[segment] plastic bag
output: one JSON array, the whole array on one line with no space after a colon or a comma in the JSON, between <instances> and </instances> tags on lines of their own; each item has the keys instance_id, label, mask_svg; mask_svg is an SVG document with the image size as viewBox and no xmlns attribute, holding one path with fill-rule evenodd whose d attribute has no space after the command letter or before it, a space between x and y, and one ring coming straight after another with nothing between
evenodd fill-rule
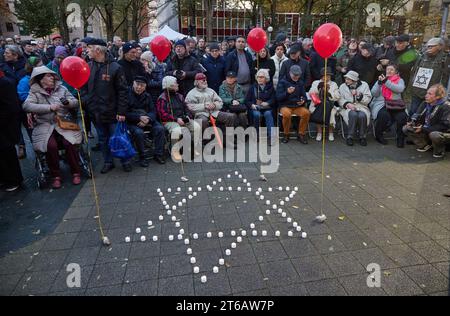
<instances>
[{"instance_id":1,"label":"plastic bag","mask_svg":"<svg viewBox=\"0 0 450 316\"><path fill-rule=\"evenodd\" d=\"M109 147L113 157L118 158L124 160L130 159L136 155L136 151L134 148L129 136L127 127L126 123L119 122L116 127L114 134L109 141Z\"/></svg>"}]
</instances>

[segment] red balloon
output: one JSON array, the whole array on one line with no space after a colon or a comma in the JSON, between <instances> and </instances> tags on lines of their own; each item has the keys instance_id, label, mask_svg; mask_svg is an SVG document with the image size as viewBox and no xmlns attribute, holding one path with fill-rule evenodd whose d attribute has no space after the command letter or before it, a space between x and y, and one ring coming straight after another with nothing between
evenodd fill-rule
<instances>
[{"instance_id":1,"label":"red balloon","mask_svg":"<svg viewBox=\"0 0 450 316\"><path fill-rule=\"evenodd\" d=\"M326 23L319 27L315 33L313 38L314 46L315 50L321 57L325 59L330 57L338 50L341 45L342 41L342 32L340 28L336 24L330 23Z\"/></svg>"},{"instance_id":2,"label":"red balloon","mask_svg":"<svg viewBox=\"0 0 450 316\"><path fill-rule=\"evenodd\" d=\"M253 28L249 33L247 39L248 44L251 49L256 52L259 52L267 45L268 41L267 35L265 31L261 28Z\"/></svg>"},{"instance_id":3,"label":"red balloon","mask_svg":"<svg viewBox=\"0 0 450 316\"><path fill-rule=\"evenodd\" d=\"M60 71L61 75L65 82L74 88L79 89L86 84L89 79L90 75L90 70L89 66L86 61L79 57L71 56L64 59L61 63L60 67Z\"/></svg>"},{"instance_id":4,"label":"red balloon","mask_svg":"<svg viewBox=\"0 0 450 316\"><path fill-rule=\"evenodd\" d=\"M151 49L152 53L156 56L159 61L162 62L168 57L171 51L172 47L172 46L169 40L165 37L161 35L158 35L152 40L151 45Z\"/></svg>"}]
</instances>

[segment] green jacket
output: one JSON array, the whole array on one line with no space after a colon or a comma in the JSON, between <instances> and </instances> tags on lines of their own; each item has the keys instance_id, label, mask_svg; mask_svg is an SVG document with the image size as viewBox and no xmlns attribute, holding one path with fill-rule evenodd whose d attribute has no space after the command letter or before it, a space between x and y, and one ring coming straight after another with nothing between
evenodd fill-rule
<instances>
[{"instance_id":1,"label":"green jacket","mask_svg":"<svg viewBox=\"0 0 450 316\"><path fill-rule=\"evenodd\" d=\"M226 80L220 87L219 91L219 95L222 100L224 105L224 109L228 111L234 112L233 109L232 102L233 100L237 100L240 104L241 108L245 103L245 96L241 86L240 85L236 83L233 93L228 87L228 83L227 85Z\"/></svg>"},{"instance_id":2,"label":"green jacket","mask_svg":"<svg viewBox=\"0 0 450 316\"><path fill-rule=\"evenodd\" d=\"M430 57L426 54L424 54L417 60L412 72L411 85L411 89L412 95L419 98L424 99L428 88L435 84L442 83L446 88L449 79L450 71L450 55L443 51L434 56ZM424 68L433 69L433 73L427 89L423 88L415 87L414 86L415 81L417 81L416 75L419 69L420 68Z\"/></svg>"}]
</instances>

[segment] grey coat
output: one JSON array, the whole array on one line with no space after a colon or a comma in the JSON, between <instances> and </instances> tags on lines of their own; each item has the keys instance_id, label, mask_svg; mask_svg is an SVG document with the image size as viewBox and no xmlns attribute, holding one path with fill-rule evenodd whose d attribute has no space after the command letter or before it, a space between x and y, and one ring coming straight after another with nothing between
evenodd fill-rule
<instances>
[{"instance_id":1,"label":"grey coat","mask_svg":"<svg viewBox=\"0 0 450 316\"><path fill-rule=\"evenodd\" d=\"M369 106L371 110L373 120L376 120L380 110L385 107L385 99L382 94L382 85L377 81L372 88L371 91L373 98ZM392 96L391 100L402 100L402 94L406 87L403 78L396 84L392 83L389 79L385 83L386 87L392 91Z\"/></svg>"},{"instance_id":2,"label":"grey coat","mask_svg":"<svg viewBox=\"0 0 450 316\"><path fill-rule=\"evenodd\" d=\"M82 140L82 136L81 131L64 130L58 127L55 115L64 116L68 114L70 109L74 109L78 107L78 102L68 90L64 87L60 81L57 81L55 89L51 95L37 83L36 83L31 86L29 95L23 105L23 109L27 112L36 114L36 125L33 131L33 147L35 151L46 153L47 149L48 141L54 131L63 136L70 144L81 144ZM50 110L50 104L57 104L62 105L60 98L64 98L69 101L69 105L58 110L56 114Z\"/></svg>"}]
</instances>

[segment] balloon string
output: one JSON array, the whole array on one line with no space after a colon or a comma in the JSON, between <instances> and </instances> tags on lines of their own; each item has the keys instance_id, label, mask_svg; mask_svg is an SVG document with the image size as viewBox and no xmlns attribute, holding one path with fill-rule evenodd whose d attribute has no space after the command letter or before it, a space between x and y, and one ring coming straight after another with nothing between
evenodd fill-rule
<instances>
[{"instance_id":1,"label":"balloon string","mask_svg":"<svg viewBox=\"0 0 450 316\"><path fill-rule=\"evenodd\" d=\"M327 94L327 70L328 58L326 58L325 61L324 85L324 89L323 120L322 141L322 166L321 179L322 177L321 186L321 214L319 215L324 215L324 193L325 171L325 147L326 141L325 143L326 125L326 116Z\"/></svg>"},{"instance_id":2,"label":"balloon string","mask_svg":"<svg viewBox=\"0 0 450 316\"><path fill-rule=\"evenodd\" d=\"M93 185L93 191L95 200L97 216L99 230L101 235L102 240L104 240L105 236L101 219L101 214L100 210L99 199L96 184L93 167L92 162L92 160L89 148L88 147L87 153L88 151L88 157L90 170L91 178ZM77 88L77 90L79 105L81 116L83 132L83 133L87 146L89 142L87 132L87 128L86 128L84 112L83 111L81 98L79 90Z\"/></svg>"}]
</instances>

